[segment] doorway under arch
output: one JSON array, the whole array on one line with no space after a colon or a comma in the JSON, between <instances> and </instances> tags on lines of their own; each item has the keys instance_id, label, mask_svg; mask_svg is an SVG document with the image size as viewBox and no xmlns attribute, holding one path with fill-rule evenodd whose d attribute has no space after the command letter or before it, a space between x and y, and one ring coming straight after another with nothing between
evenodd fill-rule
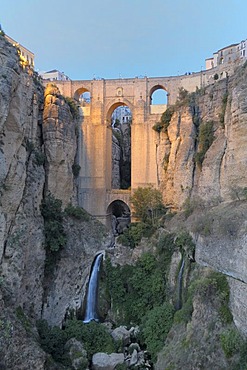
<instances>
[{"instance_id":1,"label":"doorway under arch","mask_svg":"<svg viewBox=\"0 0 247 370\"><path fill-rule=\"evenodd\" d=\"M118 235L122 233L127 227L128 229L131 220L130 213L130 209L129 207L124 201L120 200L113 200L107 208L107 215L109 215L108 219L110 220L108 224L108 228L111 229L114 235Z\"/></svg>"}]
</instances>

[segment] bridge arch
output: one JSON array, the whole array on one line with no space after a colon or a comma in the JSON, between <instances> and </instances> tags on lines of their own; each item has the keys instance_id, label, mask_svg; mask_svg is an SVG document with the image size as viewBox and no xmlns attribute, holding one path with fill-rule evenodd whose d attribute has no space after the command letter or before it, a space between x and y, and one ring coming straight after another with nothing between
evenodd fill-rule
<instances>
[{"instance_id":1,"label":"bridge arch","mask_svg":"<svg viewBox=\"0 0 247 370\"><path fill-rule=\"evenodd\" d=\"M111 120L112 114L116 108L120 107L121 106L126 106L131 110L132 114L132 118L133 120L134 107L132 103L126 99L124 98L120 98L122 99L118 99L118 101L111 101L111 102L107 104L106 111L106 123L107 125L111 125Z\"/></svg>"},{"instance_id":2,"label":"bridge arch","mask_svg":"<svg viewBox=\"0 0 247 370\"><path fill-rule=\"evenodd\" d=\"M153 94L159 90L161 90L168 95L168 91L167 90L164 86L160 84L158 84L154 85L150 90L149 95L149 104L152 105L153 103ZM167 98L166 96L166 101L162 104L167 104Z\"/></svg>"},{"instance_id":3,"label":"bridge arch","mask_svg":"<svg viewBox=\"0 0 247 370\"><path fill-rule=\"evenodd\" d=\"M78 101L79 101L81 95L84 93L89 92L87 93L91 94L90 90L84 87L80 87L76 89L74 93L74 99Z\"/></svg>"}]
</instances>

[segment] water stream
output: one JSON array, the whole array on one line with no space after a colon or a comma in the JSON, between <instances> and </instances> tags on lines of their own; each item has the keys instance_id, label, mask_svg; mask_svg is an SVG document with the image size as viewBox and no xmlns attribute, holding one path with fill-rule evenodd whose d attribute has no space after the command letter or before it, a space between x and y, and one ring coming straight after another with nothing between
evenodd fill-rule
<instances>
[{"instance_id":1,"label":"water stream","mask_svg":"<svg viewBox=\"0 0 247 370\"><path fill-rule=\"evenodd\" d=\"M182 261L178 276L178 299L176 307L177 311L178 310L182 308L182 288L183 278L183 274L185 263L185 261L183 257Z\"/></svg>"},{"instance_id":2,"label":"water stream","mask_svg":"<svg viewBox=\"0 0 247 370\"><path fill-rule=\"evenodd\" d=\"M88 286L86 301L86 305L85 316L83 321L84 323L88 323L93 320L98 321L99 319L98 315L97 314L97 299L98 281L98 277L101 263L103 256L103 254L98 254L95 259L93 264L89 281Z\"/></svg>"}]
</instances>

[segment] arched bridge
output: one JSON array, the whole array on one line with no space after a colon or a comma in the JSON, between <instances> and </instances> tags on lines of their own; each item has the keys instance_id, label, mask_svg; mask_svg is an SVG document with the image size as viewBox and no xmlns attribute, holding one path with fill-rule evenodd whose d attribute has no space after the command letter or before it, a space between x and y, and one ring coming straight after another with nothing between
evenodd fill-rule
<instances>
[{"instance_id":1,"label":"arched bridge","mask_svg":"<svg viewBox=\"0 0 247 370\"><path fill-rule=\"evenodd\" d=\"M106 80L55 81L61 92L64 96L72 97L78 100L84 92L90 93L90 102L85 103L81 109L82 113L81 128L79 138L79 147L78 158L81 169L79 179L79 204L89 212L105 223L107 219L107 211L111 202L118 200L127 204L130 209L129 198L130 192L123 193L119 191L112 190L112 139L111 116L113 111L119 106L128 106L132 112L131 135L131 187L132 191L138 187L150 184L157 188L159 182L157 170L157 134L152 128L155 123L160 120L162 114L166 109L166 105L158 106L152 105L152 95L158 88L167 91L167 104L173 104L176 100L180 88L182 87L191 92L209 83L212 78L212 71L205 71L190 75L173 77L116 79Z\"/></svg>"}]
</instances>

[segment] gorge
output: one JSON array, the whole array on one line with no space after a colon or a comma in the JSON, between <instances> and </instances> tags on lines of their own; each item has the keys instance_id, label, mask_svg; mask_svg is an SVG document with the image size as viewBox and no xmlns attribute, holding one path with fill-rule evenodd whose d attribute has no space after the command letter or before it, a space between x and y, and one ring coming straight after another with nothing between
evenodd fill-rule
<instances>
[{"instance_id":1,"label":"gorge","mask_svg":"<svg viewBox=\"0 0 247 370\"><path fill-rule=\"evenodd\" d=\"M102 370L134 368L163 370L174 369L246 369L247 257L246 223L247 209L246 191L247 181L245 139L247 135L247 64L237 66L232 76L218 80L192 93L181 90L177 100L154 126L149 137L155 140L155 165L158 173L157 188L163 199L165 210L155 218L150 205L143 222L134 223L115 240L111 232L100 222L79 206L78 154L82 123L76 101L62 95L58 87L50 84L44 88L37 74L30 69L20 66L17 49L0 36L0 257L0 369L87 369ZM99 315L105 323L82 324L85 298L92 260L105 254L100 270L97 296ZM144 168L142 155L135 160Z\"/></svg>"}]
</instances>

